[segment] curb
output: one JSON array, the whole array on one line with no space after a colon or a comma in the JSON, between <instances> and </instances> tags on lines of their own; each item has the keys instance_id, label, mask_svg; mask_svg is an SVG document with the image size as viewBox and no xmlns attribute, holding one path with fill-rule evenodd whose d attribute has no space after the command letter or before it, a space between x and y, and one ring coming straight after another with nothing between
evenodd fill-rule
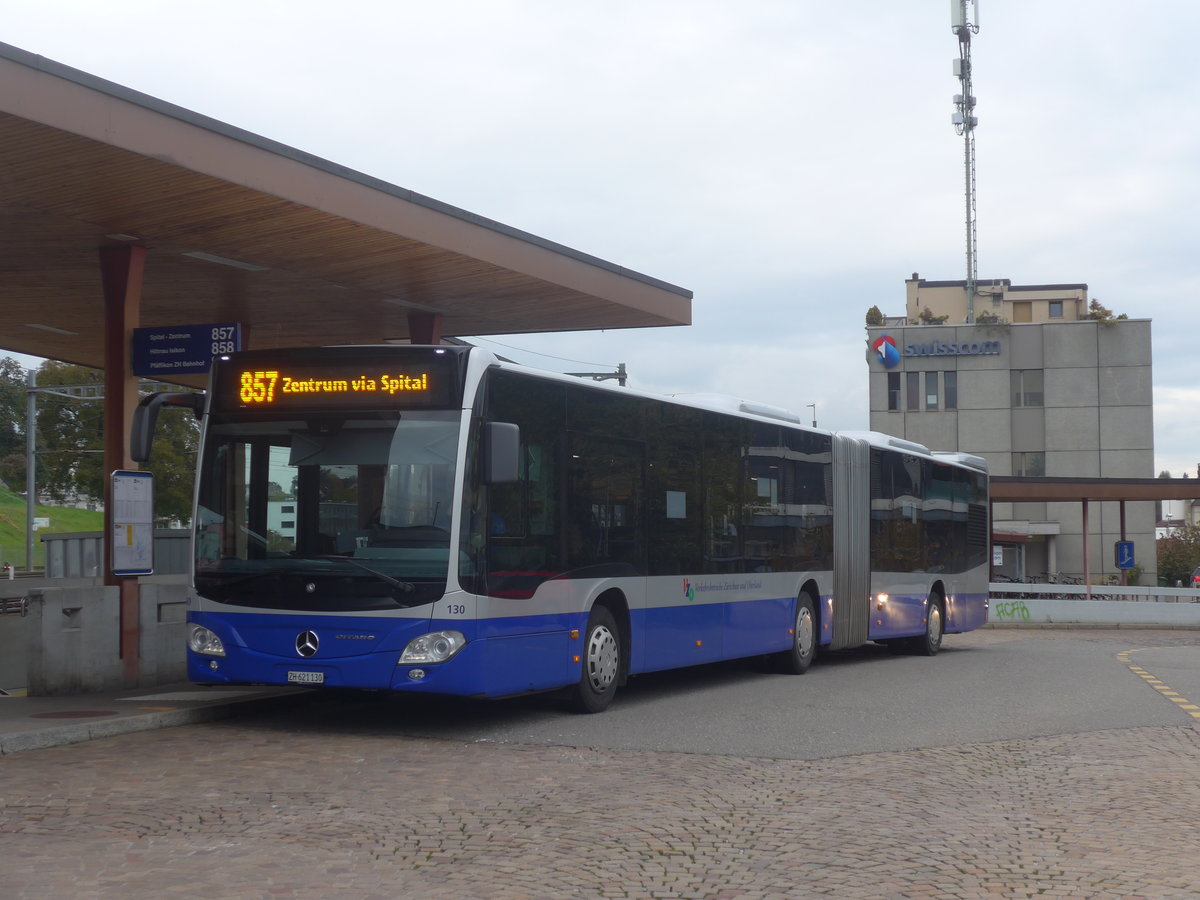
<instances>
[{"instance_id":1,"label":"curb","mask_svg":"<svg viewBox=\"0 0 1200 900\"><path fill-rule=\"evenodd\" d=\"M0 756L84 742L91 740L139 732L214 721L251 714L261 707L269 705L276 708L282 703L294 703L310 695L306 693L286 693L263 695L186 709L164 710L67 725L59 725L0 735Z\"/></svg>"}]
</instances>

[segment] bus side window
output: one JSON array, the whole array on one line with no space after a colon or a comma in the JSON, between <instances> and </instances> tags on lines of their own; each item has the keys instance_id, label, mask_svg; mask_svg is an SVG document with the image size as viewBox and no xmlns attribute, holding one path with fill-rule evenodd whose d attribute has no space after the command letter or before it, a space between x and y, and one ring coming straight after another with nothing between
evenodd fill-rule
<instances>
[{"instance_id":1,"label":"bus side window","mask_svg":"<svg viewBox=\"0 0 1200 900\"><path fill-rule=\"evenodd\" d=\"M488 376L486 415L490 420L518 425L520 435L519 478L515 483L482 485L481 521L474 527L477 541L486 545L486 552L476 559L486 576L486 591L489 595L521 599L531 597L539 584L563 571L560 526L561 437L565 428L565 388L561 384L517 377L499 370Z\"/></svg>"},{"instance_id":2,"label":"bus side window","mask_svg":"<svg viewBox=\"0 0 1200 900\"><path fill-rule=\"evenodd\" d=\"M610 562L627 563L640 572L644 570L645 555L642 508L644 461L644 445L635 442L572 434L569 441L571 514L572 518L569 547L571 567Z\"/></svg>"}]
</instances>

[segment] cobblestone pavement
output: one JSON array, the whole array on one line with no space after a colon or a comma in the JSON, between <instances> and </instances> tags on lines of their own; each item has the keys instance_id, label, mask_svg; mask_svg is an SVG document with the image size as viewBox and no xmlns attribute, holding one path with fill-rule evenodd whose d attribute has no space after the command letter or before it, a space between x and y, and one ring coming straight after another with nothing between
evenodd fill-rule
<instances>
[{"instance_id":1,"label":"cobblestone pavement","mask_svg":"<svg viewBox=\"0 0 1200 900\"><path fill-rule=\"evenodd\" d=\"M0 758L0 896L8 898L432 898L803 898L1198 898L1200 889L1200 731L1181 713L1180 724L799 762L696 754L597 750L312 733L237 721L134 734ZM1156 633L1152 642L1096 631L1088 638L1122 647L1198 643L1197 633ZM980 632L969 640L989 643L1014 639L1012 633Z\"/></svg>"}]
</instances>

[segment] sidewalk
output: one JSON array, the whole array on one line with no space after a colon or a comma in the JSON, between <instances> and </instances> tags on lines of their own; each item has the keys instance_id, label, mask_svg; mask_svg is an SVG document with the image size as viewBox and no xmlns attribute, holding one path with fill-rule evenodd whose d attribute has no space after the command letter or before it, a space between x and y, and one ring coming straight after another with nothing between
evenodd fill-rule
<instances>
[{"instance_id":1,"label":"sidewalk","mask_svg":"<svg viewBox=\"0 0 1200 900\"><path fill-rule=\"evenodd\" d=\"M107 693L40 697L0 694L0 756L133 732L215 720L249 713L265 701L308 693L301 688L255 687L205 687L184 683Z\"/></svg>"}]
</instances>

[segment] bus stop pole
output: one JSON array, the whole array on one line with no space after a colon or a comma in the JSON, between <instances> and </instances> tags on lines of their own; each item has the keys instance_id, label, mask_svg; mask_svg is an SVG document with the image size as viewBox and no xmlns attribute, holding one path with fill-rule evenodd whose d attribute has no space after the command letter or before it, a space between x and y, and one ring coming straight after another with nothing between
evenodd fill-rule
<instances>
[{"instance_id":1,"label":"bus stop pole","mask_svg":"<svg viewBox=\"0 0 1200 900\"><path fill-rule=\"evenodd\" d=\"M1126 502L1123 498L1119 504L1120 534L1120 541L1124 543L1127 539L1126 534ZM1120 567L1119 571L1121 587L1128 585L1128 570Z\"/></svg>"}]
</instances>

